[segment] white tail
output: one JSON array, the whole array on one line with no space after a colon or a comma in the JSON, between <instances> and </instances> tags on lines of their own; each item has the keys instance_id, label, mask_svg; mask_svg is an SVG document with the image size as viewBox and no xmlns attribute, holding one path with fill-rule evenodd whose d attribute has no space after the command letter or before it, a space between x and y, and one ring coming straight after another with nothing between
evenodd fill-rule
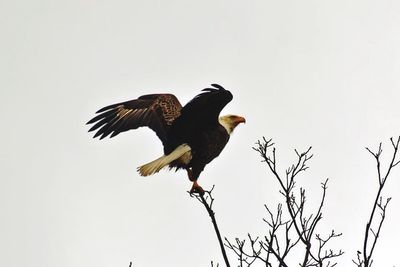
<instances>
[{"instance_id":1,"label":"white tail","mask_svg":"<svg viewBox=\"0 0 400 267\"><path fill-rule=\"evenodd\" d=\"M140 174L140 175L145 176L151 175L159 171L173 161L179 158L183 155L191 150L190 146L186 144L181 144L183 145L178 146L174 151L167 155L165 155L151 162L139 167L137 169Z\"/></svg>"}]
</instances>

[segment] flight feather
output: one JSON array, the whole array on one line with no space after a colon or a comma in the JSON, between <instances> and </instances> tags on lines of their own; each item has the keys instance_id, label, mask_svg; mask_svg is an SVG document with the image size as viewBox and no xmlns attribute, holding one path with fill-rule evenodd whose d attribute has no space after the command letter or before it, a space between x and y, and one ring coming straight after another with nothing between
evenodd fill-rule
<instances>
[{"instance_id":1,"label":"flight feather","mask_svg":"<svg viewBox=\"0 0 400 267\"><path fill-rule=\"evenodd\" d=\"M166 141L167 130L172 124L175 119L180 116L180 114L182 107L177 98L171 94L152 94L142 96L136 99L107 106L97 111L98 115L86 123L89 124L94 124L89 131L97 131L94 136L94 138L100 136L100 140L108 136L113 137L122 132L141 127L146 126L155 131L157 135L163 143Z\"/></svg>"}]
</instances>

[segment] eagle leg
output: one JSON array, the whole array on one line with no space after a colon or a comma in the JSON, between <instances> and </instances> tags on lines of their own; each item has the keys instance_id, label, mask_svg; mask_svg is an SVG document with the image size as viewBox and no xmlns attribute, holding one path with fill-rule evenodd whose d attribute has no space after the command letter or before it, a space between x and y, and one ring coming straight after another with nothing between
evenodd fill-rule
<instances>
[{"instance_id":1,"label":"eagle leg","mask_svg":"<svg viewBox=\"0 0 400 267\"><path fill-rule=\"evenodd\" d=\"M192 182L196 180L193 175L193 172L191 168L187 168L186 170L187 170L188 177L191 182L192 180Z\"/></svg>"},{"instance_id":2,"label":"eagle leg","mask_svg":"<svg viewBox=\"0 0 400 267\"><path fill-rule=\"evenodd\" d=\"M193 183L192 187L190 191L190 193L198 193L202 195L204 195L205 191L204 190L197 182L197 180L194 180Z\"/></svg>"}]
</instances>

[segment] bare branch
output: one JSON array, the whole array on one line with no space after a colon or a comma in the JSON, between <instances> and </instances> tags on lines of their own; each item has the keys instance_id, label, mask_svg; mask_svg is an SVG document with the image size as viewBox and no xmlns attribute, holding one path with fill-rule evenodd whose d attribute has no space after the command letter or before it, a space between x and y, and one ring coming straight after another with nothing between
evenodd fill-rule
<instances>
[{"instance_id":1,"label":"bare branch","mask_svg":"<svg viewBox=\"0 0 400 267\"><path fill-rule=\"evenodd\" d=\"M382 195L382 191L390 174L394 167L398 165L400 161L397 157L400 141L400 135L395 142L393 138L389 138L393 148L392 156L384 176L382 175L381 164L382 147L382 143L379 144L378 151L374 153L370 148L366 148L369 153L372 154L375 159L378 177L378 189L369 218L366 224L362 252L358 251L356 260L352 259L354 264L359 267L370 267L373 261L372 257L382 228L383 223L385 219L387 207L391 199L389 196L384 203ZM373 228L372 224L373 224L376 215L380 211L380 216L377 227ZM370 233L373 233L371 238Z\"/></svg>"},{"instance_id":2,"label":"bare branch","mask_svg":"<svg viewBox=\"0 0 400 267\"><path fill-rule=\"evenodd\" d=\"M337 265L331 260L342 255L343 251L335 252L331 250L325 250L326 243L332 239L342 235L334 233L324 239L316 239L316 255L312 250L314 241L313 238L316 227L322 218L322 209L325 201L328 179L322 184L323 194L316 213L307 214L306 209L306 194L304 189L300 188L298 196L294 191L298 175L308 169L308 162L313 156L310 152L312 148L310 146L305 152L299 152L296 148L294 151L297 157L296 162L285 169L285 176L281 176L277 170L277 154L272 139L267 140L264 136L262 141L258 141L253 149L258 152L266 164L280 186L279 192L283 196L284 200L285 210L288 216L287 220L282 220L283 212L283 205L279 204L275 214L266 204L267 217L263 219L268 227L267 235L257 243L258 237L254 239L249 234L248 237L251 254L244 252L244 241L240 245L234 245L228 241L227 242L230 249L234 250L239 259L243 259L243 256L261 261L266 266L273 266L272 259L281 267L288 266L286 262L291 250L296 247L303 247L304 251L304 258L299 266L306 267L316 266L321 267L331 267ZM240 266L247 261L240 260Z\"/></svg>"},{"instance_id":3,"label":"bare branch","mask_svg":"<svg viewBox=\"0 0 400 267\"><path fill-rule=\"evenodd\" d=\"M212 221L212 223L214 227L215 232L217 236L220 247L225 263L227 267L230 267L229 259L228 259L219 229L216 220L215 216L215 212L212 209L212 207L214 200L212 193L214 186L209 191L205 191L204 194L198 193L192 193L188 192L190 196L196 198L199 202L203 204L203 205L206 209Z\"/></svg>"}]
</instances>

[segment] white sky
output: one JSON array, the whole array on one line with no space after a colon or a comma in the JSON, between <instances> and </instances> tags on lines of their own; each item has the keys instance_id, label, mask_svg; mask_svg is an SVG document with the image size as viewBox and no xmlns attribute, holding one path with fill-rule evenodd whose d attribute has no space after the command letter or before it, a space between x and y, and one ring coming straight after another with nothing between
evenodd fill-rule
<instances>
[{"instance_id":1,"label":"white sky","mask_svg":"<svg viewBox=\"0 0 400 267\"><path fill-rule=\"evenodd\" d=\"M400 135L400 1L341 0L335 1L116 1L74 0L70 1L18 0L0 2L0 119L3 125L0 138L0 266L75 267L128 266L131 260L137 266L209 266L211 260L223 263L210 221L203 208L185 192L191 187L184 172L162 172L152 177L142 178L136 172L136 167L161 155L162 147L155 134L143 129L102 141L92 139L85 124L100 107L117 102L132 99L146 93L171 92L184 104L210 83L217 82L231 90L235 98L223 112L244 115L248 122L238 128L220 157L207 166L199 181L206 189L215 184L215 208L222 234L230 238L265 232L263 203L275 206L279 198L276 183L251 147L263 135L276 141L281 171L295 159L293 149L305 150L311 144L315 155L309 171L299 179L299 185L307 187L310 204L319 200L320 192L319 183L329 176L330 180L321 233L328 233L332 227L345 235L334 245L347 253L339 260L340 266L350 266L356 250L361 248L365 224L377 186L374 160L363 147L377 148L380 141L384 141L384 152L390 152L389 137ZM400 188L400 172L398 168L388 182L384 195L393 197L375 256L375 266L392 266L398 263Z\"/></svg>"}]
</instances>

